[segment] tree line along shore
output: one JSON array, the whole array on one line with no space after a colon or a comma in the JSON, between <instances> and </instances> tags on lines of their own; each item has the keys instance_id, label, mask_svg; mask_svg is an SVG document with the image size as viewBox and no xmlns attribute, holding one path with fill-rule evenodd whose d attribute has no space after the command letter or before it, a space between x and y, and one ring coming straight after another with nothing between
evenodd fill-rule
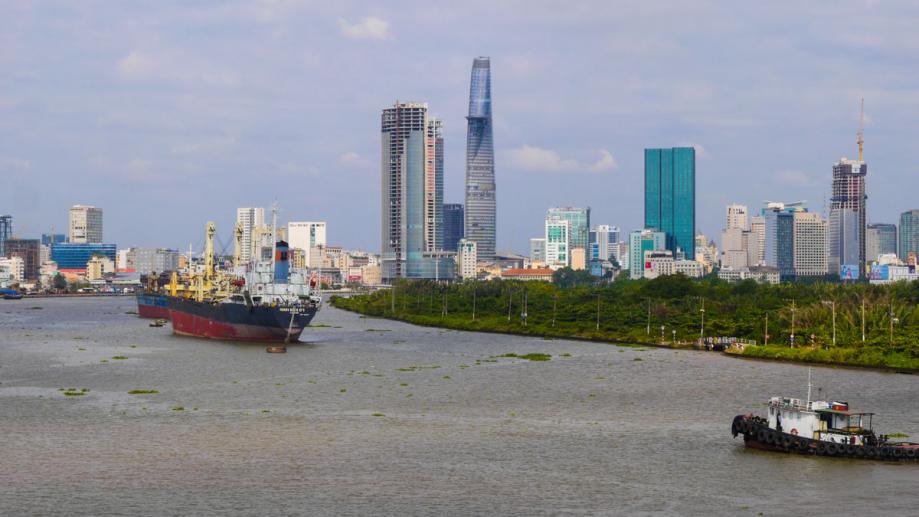
<instances>
[{"instance_id":1,"label":"tree line along shore","mask_svg":"<svg viewBox=\"0 0 919 517\"><path fill-rule=\"evenodd\" d=\"M732 284L713 278L693 280L679 274L650 280L621 280L600 286L500 280L446 284L423 280L400 280L390 289L347 297L333 296L330 301L336 307L365 315L451 329L516 334L552 338L573 338L625 344L690 347L701 339L738 339L750 344L729 352L746 357L879 368L919 372L919 282L882 285L826 283L758 284L751 280Z\"/></svg>"}]
</instances>

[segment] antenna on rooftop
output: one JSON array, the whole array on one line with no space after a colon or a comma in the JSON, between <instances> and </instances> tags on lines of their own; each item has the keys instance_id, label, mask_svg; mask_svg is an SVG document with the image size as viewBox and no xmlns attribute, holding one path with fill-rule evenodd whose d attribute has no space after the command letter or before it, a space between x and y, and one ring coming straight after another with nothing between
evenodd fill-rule
<instances>
[{"instance_id":1,"label":"antenna on rooftop","mask_svg":"<svg viewBox=\"0 0 919 517\"><path fill-rule=\"evenodd\" d=\"M864 139L863 135L864 131L864 98L861 98L860 104L860 108L859 123L857 135L857 141L859 153L859 161L863 161L863 151Z\"/></svg>"}]
</instances>

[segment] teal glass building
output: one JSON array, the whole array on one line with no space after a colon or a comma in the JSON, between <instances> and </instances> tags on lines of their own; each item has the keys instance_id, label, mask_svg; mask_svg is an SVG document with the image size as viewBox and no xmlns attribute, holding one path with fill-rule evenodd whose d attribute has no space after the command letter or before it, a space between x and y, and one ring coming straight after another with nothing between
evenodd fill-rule
<instances>
[{"instance_id":1,"label":"teal glass building","mask_svg":"<svg viewBox=\"0 0 919 517\"><path fill-rule=\"evenodd\" d=\"M695 149L690 147L645 149L645 228L665 233L666 247L676 255L679 249L688 260L694 260L695 246Z\"/></svg>"},{"instance_id":2,"label":"teal glass building","mask_svg":"<svg viewBox=\"0 0 919 517\"><path fill-rule=\"evenodd\" d=\"M919 255L919 210L913 209L902 213L900 217L899 234L899 258L903 261L907 261L911 252L912 253Z\"/></svg>"}]
</instances>

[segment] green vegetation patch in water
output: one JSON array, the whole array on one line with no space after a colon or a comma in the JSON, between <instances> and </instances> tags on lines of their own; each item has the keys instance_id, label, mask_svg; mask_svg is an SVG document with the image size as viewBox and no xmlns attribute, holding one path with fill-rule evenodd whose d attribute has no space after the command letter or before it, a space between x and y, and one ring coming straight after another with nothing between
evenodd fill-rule
<instances>
[{"instance_id":1,"label":"green vegetation patch in water","mask_svg":"<svg viewBox=\"0 0 919 517\"><path fill-rule=\"evenodd\" d=\"M119 355L118 356L114 356L110 359L117 360L127 360L128 358L127 356Z\"/></svg>"},{"instance_id":2,"label":"green vegetation patch in water","mask_svg":"<svg viewBox=\"0 0 919 517\"><path fill-rule=\"evenodd\" d=\"M150 389L134 389L136 390L132 390L128 391L128 394L134 395L145 394L158 394L159 392L158 390Z\"/></svg>"}]
</instances>

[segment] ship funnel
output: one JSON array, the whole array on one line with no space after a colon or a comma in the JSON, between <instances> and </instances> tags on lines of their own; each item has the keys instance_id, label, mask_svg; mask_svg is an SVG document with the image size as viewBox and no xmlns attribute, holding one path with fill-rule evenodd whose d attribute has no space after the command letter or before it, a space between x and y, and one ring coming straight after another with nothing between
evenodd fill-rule
<instances>
[{"instance_id":1,"label":"ship funnel","mask_svg":"<svg viewBox=\"0 0 919 517\"><path fill-rule=\"evenodd\" d=\"M282 240L277 242L275 248L275 264L274 279L275 283L287 283L289 276L289 244Z\"/></svg>"}]
</instances>

